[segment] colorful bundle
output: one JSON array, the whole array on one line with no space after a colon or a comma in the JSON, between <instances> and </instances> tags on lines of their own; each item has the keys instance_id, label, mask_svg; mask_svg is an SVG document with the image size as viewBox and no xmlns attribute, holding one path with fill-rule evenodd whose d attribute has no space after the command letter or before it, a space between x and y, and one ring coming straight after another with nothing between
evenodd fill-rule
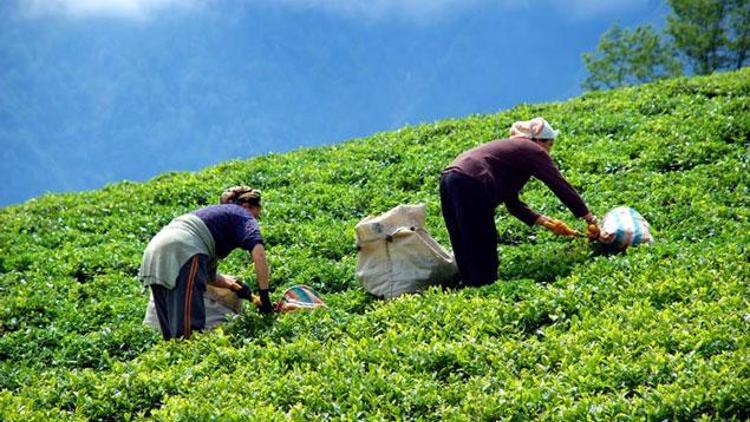
<instances>
[{"instance_id":1,"label":"colorful bundle","mask_svg":"<svg viewBox=\"0 0 750 422\"><path fill-rule=\"evenodd\" d=\"M322 300L314 289L305 285L298 285L290 288L284 293L281 300L276 305L276 312L289 312L302 309L314 309L320 307L326 307L326 304Z\"/></svg>"},{"instance_id":2,"label":"colorful bundle","mask_svg":"<svg viewBox=\"0 0 750 422\"><path fill-rule=\"evenodd\" d=\"M631 246L636 246L642 243L653 243L653 237L652 237L649 223L637 211L632 208L623 206L624 207L618 207L608 212L603 219L600 227L601 233L599 240L613 249L620 250L624 250Z\"/></svg>"}]
</instances>

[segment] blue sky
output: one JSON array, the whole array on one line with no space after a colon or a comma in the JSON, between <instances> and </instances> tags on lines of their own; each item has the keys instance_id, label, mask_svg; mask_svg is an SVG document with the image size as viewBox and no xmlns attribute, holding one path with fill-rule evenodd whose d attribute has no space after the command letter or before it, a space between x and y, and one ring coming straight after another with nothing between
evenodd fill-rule
<instances>
[{"instance_id":1,"label":"blue sky","mask_svg":"<svg viewBox=\"0 0 750 422\"><path fill-rule=\"evenodd\" d=\"M517 104L563 100L581 94L580 84L586 74L580 54L594 50L601 34L615 22L628 26L646 23L661 25L668 10L663 1L647 0L224 0L11 0L0 3L0 173L0 207L46 193L95 189L120 180L143 181L168 170L195 170L233 158L243 158L305 146L330 144L408 125L507 109Z\"/></svg>"}]
</instances>

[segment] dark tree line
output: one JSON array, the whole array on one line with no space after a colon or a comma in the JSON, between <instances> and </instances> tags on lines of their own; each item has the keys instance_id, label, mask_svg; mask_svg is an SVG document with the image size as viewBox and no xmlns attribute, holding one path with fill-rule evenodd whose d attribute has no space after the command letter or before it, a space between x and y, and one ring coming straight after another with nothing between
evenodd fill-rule
<instances>
[{"instance_id":1,"label":"dark tree line","mask_svg":"<svg viewBox=\"0 0 750 422\"><path fill-rule=\"evenodd\" d=\"M668 17L663 33L659 33L649 25L639 26L634 29L623 28L616 24L601 36L597 51L583 54L583 59L589 75L581 86L588 90L605 89L648 82L657 79L678 76L686 71L701 75L719 70L738 69L747 64L750 45L750 0L668 0L672 10Z\"/></svg>"}]
</instances>

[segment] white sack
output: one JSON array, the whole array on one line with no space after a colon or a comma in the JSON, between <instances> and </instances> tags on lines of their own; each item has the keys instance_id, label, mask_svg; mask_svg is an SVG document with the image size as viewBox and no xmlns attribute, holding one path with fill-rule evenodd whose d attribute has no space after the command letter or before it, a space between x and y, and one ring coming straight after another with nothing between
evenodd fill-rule
<instances>
[{"instance_id":1,"label":"white sack","mask_svg":"<svg viewBox=\"0 0 750 422\"><path fill-rule=\"evenodd\" d=\"M435 285L454 280L458 275L458 270L453 256L439 245L424 228L425 208L423 204L417 205L399 205L386 213L376 217L367 217L355 226L358 251L358 259L356 275L366 290L376 296L388 299L407 292L417 292L431 285Z\"/></svg>"}]
</instances>

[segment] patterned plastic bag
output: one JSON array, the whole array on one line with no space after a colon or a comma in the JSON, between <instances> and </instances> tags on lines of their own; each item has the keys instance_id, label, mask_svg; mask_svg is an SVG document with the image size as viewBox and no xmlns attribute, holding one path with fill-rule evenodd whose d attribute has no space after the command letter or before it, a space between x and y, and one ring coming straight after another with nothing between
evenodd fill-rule
<instances>
[{"instance_id":1,"label":"patterned plastic bag","mask_svg":"<svg viewBox=\"0 0 750 422\"><path fill-rule=\"evenodd\" d=\"M653 239L649 223L635 209L624 206L615 208L610 211L604 216L600 225L601 234L599 240L610 248L616 250L623 251L632 246L636 246L643 243L653 243Z\"/></svg>"},{"instance_id":2,"label":"patterned plastic bag","mask_svg":"<svg viewBox=\"0 0 750 422\"><path fill-rule=\"evenodd\" d=\"M275 310L278 312L289 312L299 310L308 310L315 309L319 307L327 307L316 291L310 287L305 285L297 285L286 290L281 299L275 306Z\"/></svg>"}]
</instances>

